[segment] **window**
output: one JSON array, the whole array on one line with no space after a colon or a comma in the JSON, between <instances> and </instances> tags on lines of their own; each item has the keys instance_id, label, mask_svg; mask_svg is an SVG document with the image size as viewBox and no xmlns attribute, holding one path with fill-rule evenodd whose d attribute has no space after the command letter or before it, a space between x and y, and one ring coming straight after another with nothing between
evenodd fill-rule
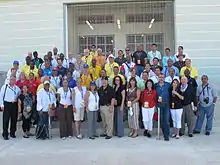
<instances>
[{"instance_id":1,"label":"window","mask_svg":"<svg viewBox=\"0 0 220 165\"><path fill-rule=\"evenodd\" d=\"M90 49L91 45L96 45L97 48L101 48L103 52L104 53L105 53L109 50L113 51L114 47L114 36L112 35L107 35L103 36L80 36L79 39L79 52L82 53L84 52L84 49Z\"/></svg>"},{"instance_id":2,"label":"window","mask_svg":"<svg viewBox=\"0 0 220 165\"><path fill-rule=\"evenodd\" d=\"M139 23L150 22L152 19L153 17L155 20L155 22L163 22L163 13L143 13L139 14L127 14L126 17L126 23Z\"/></svg>"},{"instance_id":3,"label":"window","mask_svg":"<svg viewBox=\"0 0 220 165\"><path fill-rule=\"evenodd\" d=\"M164 35L161 33L157 34L137 34L127 35L127 45L130 49L132 52L136 51L136 49L138 45L142 46L145 51L149 51L150 49L151 44L155 43L156 45L157 43L158 49L161 52L163 52L164 48Z\"/></svg>"},{"instance_id":4,"label":"window","mask_svg":"<svg viewBox=\"0 0 220 165\"><path fill-rule=\"evenodd\" d=\"M79 16L78 19L78 24L86 24L86 21L88 21L92 24L101 24L110 23L114 23L114 16L112 15L91 15L89 16Z\"/></svg>"}]
</instances>

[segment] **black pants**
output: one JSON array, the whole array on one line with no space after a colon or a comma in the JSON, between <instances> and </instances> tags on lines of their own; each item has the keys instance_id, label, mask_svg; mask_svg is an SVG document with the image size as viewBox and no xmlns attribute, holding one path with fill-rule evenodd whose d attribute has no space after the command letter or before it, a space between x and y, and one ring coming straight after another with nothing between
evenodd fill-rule
<instances>
[{"instance_id":1,"label":"black pants","mask_svg":"<svg viewBox=\"0 0 220 165\"><path fill-rule=\"evenodd\" d=\"M6 102L5 100L4 104L3 119L3 136L6 137L8 136L8 132L9 122L10 120L10 135L15 135L17 123L18 111L18 109L17 102L14 103L10 102Z\"/></svg>"},{"instance_id":2,"label":"black pants","mask_svg":"<svg viewBox=\"0 0 220 165\"><path fill-rule=\"evenodd\" d=\"M30 130L31 121L31 117L27 119L23 116L22 119L22 126L23 132L29 132Z\"/></svg>"},{"instance_id":3,"label":"black pants","mask_svg":"<svg viewBox=\"0 0 220 165\"><path fill-rule=\"evenodd\" d=\"M49 131L48 127L49 123L48 120L49 122L49 117L48 112L39 112L39 117L38 126L37 126L35 134L37 140L38 139L45 139L49 138Z\"/></svg>"}]
</instances>

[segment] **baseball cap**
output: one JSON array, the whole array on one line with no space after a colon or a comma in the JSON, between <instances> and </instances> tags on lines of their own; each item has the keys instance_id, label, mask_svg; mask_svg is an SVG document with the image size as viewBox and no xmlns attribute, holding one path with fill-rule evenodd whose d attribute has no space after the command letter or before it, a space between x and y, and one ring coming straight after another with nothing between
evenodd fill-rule
<instances>
[{"instance_id":1,"label":"baseball cap","mask_svg":"<svg viewBox=\"0 0 220 165\"><path fill-rule=\"evenodd\" d=\"M83 68L87 69L85 68L89 68L89 65L88 64L84 64L83 67Z\"/></svg>"},{"instance_id":2,"label":"baseball cap","mask_svg":"<svg viewBox=\"0 0 220 165\"><path fill-rule=\"evenodd\" d=\"M12 63L15 64L19 65L19 61L16 60Z\"/></svg>"},{"instance_id":3,"label":"baseball cap","mask_svg":"<svg viewBox=\"0 0 220 165\"><path fill-rule=\"evenodd\" d=\"M49 84L51 83L48 81L44 81L44 85Z\"/></svg>"},{"instance_id":4,"label":"baseball cap","mask_svg":"<svg viewBox=\"0 0 220 165\"><path fill-rule=\"evenodd\" d=\"M97 84L93 81L90 82L90 87L91 85L95 85Z\"/></svg>"},{"instance_id":5,"label":"baseball cap","mask_svg":"<svg viewBox=\"0 0 220 165\"><path fill-rule=\"evenodd\" d=\"M111 54L107 57L112 58L116 58Z\"/></svg>"}]
</instances>

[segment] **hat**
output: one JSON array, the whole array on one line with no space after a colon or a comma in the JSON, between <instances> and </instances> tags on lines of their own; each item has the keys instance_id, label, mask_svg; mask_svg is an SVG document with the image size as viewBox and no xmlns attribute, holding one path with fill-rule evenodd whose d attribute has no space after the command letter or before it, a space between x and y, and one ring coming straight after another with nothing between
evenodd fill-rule
<instances>
[{"instance_id":1,"label":"hat","mask_svg":"<svg viewBox=\"0 0 220 165\"><path fill-rule=\"evenodd\" d=\"M178 58L180 57L178 56L183 56L183 58L185 58L185 54L179 54L175 56Z\"/></svg>"},{"instance_id":2,"label":"hat","mask_svg":"<svg viewBox=\"0 0 220 165\"><path fill-rule=\"evenodd\" d=\"M107 57L110 58L116 58L111 54Z\"/></svg>"},{"instance_id":3,"label":"hat","mask_svg":"<svg viewBox=\"0 0 220 165\"><path fill-rule=\"evenodd\" d=\"M85 69L89 68L89 65L88 64L84 64L83 67Z\"/></svg>"},{"instance_id":4,"label":"hat","mask_svg":"<svg viewBox=\"0 0 220 165\"><path fill-rule=\"evenodd\" d=\"M58 69L59 68L55 67L54 66L53 71L58 71Z\"/></svg>"},{"instance_id":5,"label":"hat","mask_svg":"<svg viewBox=\"0 0 220 165\"><path fill-rule=\"evenodd\" d=\"M44 81L43 85L44 83L44 85L49 84L51 83L48 81Z\"/></svg>"},{"instance_id":6,"label":"hat","mask_svg":"<svg viewBox=\"0 0 220 165\"><path fill-rule=\"evenodd\" d=\"M15 64L19 65L19 61L16 60L12 63Z\"/></svg>"},{"instance_id":7,"label":"hat","mask_svg":"<svg viewBox=\"0 0 220 165\"><path fill-rule=\"evenodd\" d=\"M102 77L101 81L102 80L108 80L108 78L109 77L106 76Z\"/></svg>"},{"instance_id":8,"label":"hat","mask_svg":"<svg viewBox=\"0 0 220 165\"><path fill-rule=\"evenodd\" d=\"M95 85L97 84L93 81L90 82L90 87L91 85Z\"/></svg>"}]
</instances>

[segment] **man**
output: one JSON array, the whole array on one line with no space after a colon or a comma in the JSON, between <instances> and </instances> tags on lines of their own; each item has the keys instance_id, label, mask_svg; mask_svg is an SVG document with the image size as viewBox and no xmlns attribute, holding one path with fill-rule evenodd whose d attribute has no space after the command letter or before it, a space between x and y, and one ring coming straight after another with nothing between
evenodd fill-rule
<instances>
[{"instance_id":1,"label":"man","mask_svg":"<svg viewBox=\"0 0 220 165\"><path fill-rule=\"evenodd\" d=\"M31 57L29 56L27 56L25 60L26 62L26 64L21 67L21 72L24 72L29 69L31 60Z\"/></svg>"},{"instance_id":2,"label":"man","mask_svg":"<svg viewBox=\"0 0 220 165\"><path fill-rule=\"evenodd\" d=\"M206 130L205 135L209 136L211 132L214 114L215 105L217 101L217 96L216 91L208 81L208 77L207 75L203 75L201 78L202 83L203 84L199 85L197 92L198 104L198 116L195 128L193 133L195 134L199 134L201 131L202 126L204 121L205 115L207 120L206 122L206 126L205 128Z\"/></svg>"},{"instance_id":3,"label":"man","mask_svg":"<svg viewBox=\"0 0 220 165\"><path fill-rule=\"evenodd\" d=\"M125 58L129 55L132 57L132 52L131 54L130 49L131 48L127 47L125 49L125 56L124 54Z\"/></svg>"},{"instance_id":4,"label":"man","mask_svg":"<svg viewBox=\"0 0 220 165\"><path fill-rule=\"evenodd\" d=\"M100 66L96 64L96 60L94 57L92 60L92 63L89 69L90 74L92 77L92 81L96 81L100 76L101 68Z\"/></svg>"},{"instance_id":5,"label":"man","mask_svg":"<svg viewBox=\"0 0 220 165\"><path fill-rule=\"evenodd\" d=\"M189 59L189 56L184 52L183 51L184 47L183 49L183 46L179 46L178 49L178 51L176 55L175 53L176 61L180 60L178 58L179 55L182 55L184 57L183 60L184 61L187 59Z\"/></svg>"},{"instance_id":6,"label":"man","mask_svg":"<svg viewBox=\"0 0 220 165\"><path fill-rule=\"evenodd\" d=\"M1 109L3 112L3 131L2 135L4 139L5 140L9 140L8 136L9 134L8 132L9 122L10 120L10 137L12 138L16 138L15 134L16 130L18 114L18 105L17 100L18 102L18 96L20 95L20 91L19 87L15 85L16 81L16 78L12 76L11 75L9 82L9 84L6 84L2 86L0 94L0 101Z\"/></svg>"},{"instance_id":7,"label":"man","mask_svg":"<svg viewBox=\"0 0 220 165\"><path fill-rule=\"evenodd\" d=\"M148 52L147 56L151 65L153 65L153 60L154 58L158 58L161 63L162 58L161 54L158 50L157 52L157 45L156 44L152 44L151 46L151 50L152 51Z\"/></svg>"},{"instance_id":8,"label":"man","mask_svg":"<svg viewBox=\"0 0 220 165\"><path fill-rule=\"evenodd\" d=\"M98 48L97 51L98 55L94 58L96 59L96 64L100 66L102 68L103 68L106 62L106 58L105 57L102 53L102 49L100 48Z\"/></svg>"},{"instance_id":9,"label":"man","mask_svg":"<svg viewBox=\"0 0 220 165\"><path fill-rule=\"evenodd\" d=\"M49 51L46 56L46 60L45 59L44 57L44 62L46 62L47 59L49 62L50 62L52 67L57 67L58 65L57 60L58 56L58 54L56 58L53 58L53 53L50 51Z\"/></svg>"},{"instance_id":10,"label":"man","mask_svg":"<svg viewBox=\"0 0 220 165\"><path fill-rule=\"evenodd\" d=\"M125 77L119 73L119 67L118 66L114 66L113 70L113 74L109 77L111 81L111 86L113 86L113 79L117 76L121 77L123 84L124 86L126 84Z\"/></svg>"},{"instance_id":11,"label":"man","mask_svg":"<svg viewBox=\"0 0 220 165\"><path fill-rule=\"evenodd\" d=\"M84 54L82 58L81 58L83 62L89 65L90 67L91 63L92 60L93 56L94 55L91 55L88 49L84 49Z\"/></svg>"},{"instance_id":12,"label":"man","mask_svg":"<svg viewBox=\"0 0 220 165\"><path fill-rule=\"evenodd\" d=\"M130 73L130 69L133 68L137 67L136 66L136 65L133 61L132 63L132 59L131 54L127 54L126 58L126 62L123 63L120 69L120 70L124 70L125 74L125 77L129 77Z\"/></svg>"},{"instance_id":13,"label":"man","mask_svg":"<svg viewBox=\"0 0 220 165\"><path fill-rule=\"evenodd\" d=\"M13 63L13 67L10 69L8 71L6 78L5 84L9 83L10 78L12 75L12 73L13 71L15 75L12 76L17 76L16 77L16 81L20 79L19 78L21 72L19 68L19 63L16 59Z\"/></svg>"},{"instance_id":14,"label":"man","mask_svg":"<svg viewBox=\"0 0 220 165\"><path fill-rule=\"evenodd\" d=\"M151 67L149 63L146 63L145 66L145 70L144 71L148 73L148 78L155 76L155 74L151 69ZM141 76L142 78L142 73Z\"/></svg>"},{"instance_id":15,"label":"man","mask_svg":"<svg viewBox=\"0 0 220 165\"><path fill-rule=\"evenodd\" d=\"M180 83L179 76L175 76L175 69L174 68L170 68L169 71L169 75L165 78L165 82L170 83L171 84L174 79L178 80Z\"/></svg>"},{"instance_id":16,"label":"man","mask_svg":"<svg viewBox=\"0 0 220 165\"><path fill-rule=\"evenodd\" d=\"M169 101L169 97L170 93L169 92L170 88L170 84L165 82L164 79L165 78L164 74L160 74L159 77L159 81L156 85L157 97L157 107L159 108L160 112L160 116L161 126L165 141L169 141L170 128L169 123L170 114Z\"/></svg>"},{"instance_id":17,"label":"man","mask_svg":"<svg viewBox=\"0 0 220 165\"><path fill-rule=\"evenodd\" d=\"M76 62L76 57L75 59L73 55L70 51L68 54L68 63L70 63L75 64Z\"/></svg>"},{"instance_id":18,"label":"man","mask_svg":"<svg viewBox=\"0 0 220 165\"><path fill-rule=\"evenodd\" d=\"M188 85L192 87L193 90L195 95L196 95L198 85L195 79L190 76L190 70L186 69L184 73L185 77L187 77L188 81Z\"/></svg>"},{"instance_id":19,"label":"man","mask_svg":"<svg viewBox=\"0 0 220 165\"><path fill-rule=\"evenodd\" d=\"M27 79L28 79L30 73L33 73L35 78L36 78L40 75L38 75L38 70L36 66L35 65L34 61L32 59L30 62L29 68L27 68L24 72Z\"/></svg>"},{"instance_id":20,"label":"man","mask_svg":"<svg viewBox=\"0 0 220 165\"><path fill-rule=\"evenodd\" d=\"M133 61L134 61L136 65L137 75L140 76L144 69L145 63L146 63L147 55L145 51L143 51L141 46L138 46L137 49L137 51L133 53Z\"/></svg>"},{"instance_id":21,"label":"man","mask_svg":"<svg viewBox=\"0 0 220 165\"><path fill-rule=\"evenodd\" d=\"M172 59L168 59L167 62L167 66L163 67L162 73L166 76L165 77L169 76L169 71L172 67L175 71L175 76L179 76L179 72L178 67L177 69L174 65L173 67L173 63Z\"/></svg>"},{"instance_id":22,"label":"man","mask_svg":"<svg viewBox=\"0 0 220 165\"><path fill-rule=\"evenodd\" d=\"M109 55L108 59L109 57L109 63L106 63L104 69L105 67L106 73L106 75L109 77L113 75L113 68L116 66L120 67L119 66L115 61L114 63L114 58L115 58L112 54L110 55Z\"/></svg>"},{"instance_id":23,"label":"man","mask_svg":"<svg viewBox=\"0 0 220 165\"><path fill-rule=\"evenodd\" d=\"M159 60L156 56L153 60L153 65L151 65L151 68L154 73L156 71L154 70L158 67L160 67L162 71L163 68L160 66L159 61Z\"/></svg>"},{"instance_id":24,"label":"man","mask_svg":"<svg viewBox=\"0 0 220 165\"><path fill-rule=\"evenodd\" d=\"M55 88L57 91L60 87L61 83L61 79L58 74L58 68L53 68L52 73L52 75L50 79L50 82L53 87L55 87Z\"/></svg>"},{"instance_id":25,"label":"man","mask_svg":"<svg viewBox=\"0 0 220 165\"><path fill-rule=\"evenodd\" d=\"M40 89L38 93L37 94L37 110L39 114L39 122L36 131L36 139L43 139L41 140L48 139L49 137L49 129L48 131L49 125L49 115L50 111L52 111L56 106L56 100L55 93L50 89L50 85L49 81L44 81L44 88Z\"/></svg>"},{"instance_id":26,"label":"man","mask_svg":"<svg viewBox=\"0 0 220 165\"><path fill-rule=\"evenodd\" d=\"M102 137L105 137L105 139L111 139L113 134L113 126L114 110L114 106L115 94L113 88L108 85L108 77L103 77L102 80L102 86L103 87L99 88L98 92L100 100L99 101L100 107L100 111L103 124L103 134L99 135Z\"/></svg>"},{"instance_id":27,"label":"man","mask_svg":"<svg viewBox=\"0 0 220 165\"><path fill-rule=\"evenodd\" d=\"M75 70L81 74L83 74L83 67L85 63L84 60L83 62L80 54L77 54L76 59L77 60L75 64Z\"/></svg>"},{"instance_id":28,"label":"man","mask_svg":"<svg viewBox=\"0 0 220 165\"><path fill-rule=\"evenodd\" d=\"M59 58L56 60L58 61L58 59L60 59L62 60L62 66L67 69L69 68L69 64L67 59L65 57L63 53L60 53Z\"/></svg>"},{"instance_id":29,"label":"man","mask_svg":"<svg viewBox=\"0 0 220 165\"><path fill-rule=\"evenodd\" d=\"M170 50L171 52L170 48L166 48L165 50L165 54L162 59L162 64L165 68L166 67L168 63L167 64L168 59L171 59L174 63L176 61L176 57L173 55L171 55L171 54Z\"/></svg>"},{"instance_id":30,"label":"man","mask_svg":"<svg viewBox=\"0 0 220 165\"><path fill-rule=\"evenodd\" d=\"M71 63L69 63L69 67L68 72L69 70L72 74L72 75L73 78L76 82L79 77L80 79L80 74L77 70L76 72L75 65Z\"/></svg>"},{"instance_id":31,"label":"man","mask_svg":"<svg viewBox=\"0 0 220 165\"><path fill-rule=\"evenodd\" d=\"M119 57L115 58L115 62L118 63L119 67L120 66L124 63L126 62L126 58L125 58L122 50L119 50L118 52L118 56Z\"/></svg>"},{"instance_id":32,"label":"man","mask_svg":"<svg viewBox=\"0 0 220 165\"><path fill-rule=\"evenodd\" d=\"M182 60L186 57L184 56L186 55L180 54L178 56L177 54L178 61L176 61L173 65L179 69L179 73L181 70L181 68L185 66L185 61Z\"/></svg>"},{"instance_id":33,"label":"man","mask_svg":"<svg viewBox=\"0 0 220 165\"><path fill-rule=\"evenodd\" d=\"M55 46L53 49L53 57L52 58L56 60L57 59L59 55L58 54L58 50Z\"/></svg>"},{"instance_id":34,"label":"man","mask_svg":"<svg viewBox=\"0 0 220 165\"><path fill-rule=\"evenodd\" d=\"M90 50L89 55L93 56L91 57L94 58L97 56L96 46L94 45L92 45Z\"/></svg>"},{"instance_id":35,"label":"man","mask_svg":"<svg viewBox=\"0 0 220 165\"><path fill-rule=\"evenodd\" d=\"M66 69L63 65L63 60L60 58L57 59L58 65L57 69L58 67L58 76L63 77L64 77L65 74L66 76L67 72L67 67Z\"/></svg>"},{"instance_id":36,"label":"man","mask_svg":"<svg viewBox=\"0 0 220 165\"><path fill-rule=\"evenodd\" d=\"M160 67L156 67L155 72L155 76L154 76L151 78L154 83L154 84L158 83L159 79L159 76L162 74L161 69Z\"/></svg>"},{"instance_id":37,"label":"man","mask_svg":"<svg viewBox=\"0 0 220 165\"><path fill-rule=\"evenodd\" d=\"M36 51L33 52L34 59L33 60L36 67L37 68L39 68L39 65L43 63L43 60L42 59L38 57L38 52Z\"/></svg>"},{"instance_id":38,"label":"man","mask_svg":"<svg viewBox=\"0 0 220 165\"><path fill-rule=\"evenodd\" d=\"M105 69L102 69L100 73L100 77L96 80L96 85L99 89L102 85L102 78L106 77L106 73ZM108 79L109 80L108 84L112 85L111 84L110 80L111 81L112 80Z\"/></svg>"},{"instance_id":39,"label":"man","mask_svg":"<svg viewBox=\"0 0 220 165\"><path fill-rule=\"evenodd\" d=\"M44 83L45 81L49 81L50 83L49 79L50 81L50 77L46 76L42 77L41 83L38 87L37 90L37 94L43 87L44 89ZM51 83L49 87L51 91L52 90L55 94L56 93L56 89L55 88Z\"/></svg>"},{"instance_id":40,"label":"man","mask_svg":"<svg viewBox=\"0 0 220 165\"><path fill-rule=\"evenodd\" d=\"M72 76L72 72L68 71L66 77L66 78L68 82L68 87L70 88L74 88L76 85L76 80L74 80Z\"/></svg>"},{"instance_id":41,"label":"man","mask_svg":"<svg viewBox=\"0 0 220 165\"><path fill-rule=\"evenodd\" d=\"M198 72L196 68L192 66L191 65L191 60L190 59L186 59L185 61L185 65L187 66L181 68L180 75L181 76L183 76L186 69L188 69L190 72L190 76L193 78L197 79L198 75Z\"/></svg>"},{"instance_id":42,"label":"man","mask_svg":"<svg viewBox=\"0 0 220 165\"><path fill-rule=\"evenodd\" d=\"M92 76L90 74L89 69L89 65L88 64L84 64L84 72L81 76L81 79L82 83L81 81L82 86L86 87L87 89L89 87L90 83L92 80Z\"/></svg>"},{"instance_id":43,"label":"man","mask_svg":"<svg viewBox=\"0 0 220 165\"><path fill-rule=\"evenodd\" d=\"M141 78L137 83L137 87L142 91L146 88L146 83L148 79L148 73L145 71L143 71Z\"/></svg>"},{"instance_id":44,"label":"man","mask_svg":"<svg viewBox=\"0 0 220 165\"><path fill-rule=\"evenodd\" d=\"M52 76L52 68L50 64L51 63L47 61L46 63L45 61L45 68L43 70L43 76L50 76L48 77Z\"/></svg>"}]
</instances>

